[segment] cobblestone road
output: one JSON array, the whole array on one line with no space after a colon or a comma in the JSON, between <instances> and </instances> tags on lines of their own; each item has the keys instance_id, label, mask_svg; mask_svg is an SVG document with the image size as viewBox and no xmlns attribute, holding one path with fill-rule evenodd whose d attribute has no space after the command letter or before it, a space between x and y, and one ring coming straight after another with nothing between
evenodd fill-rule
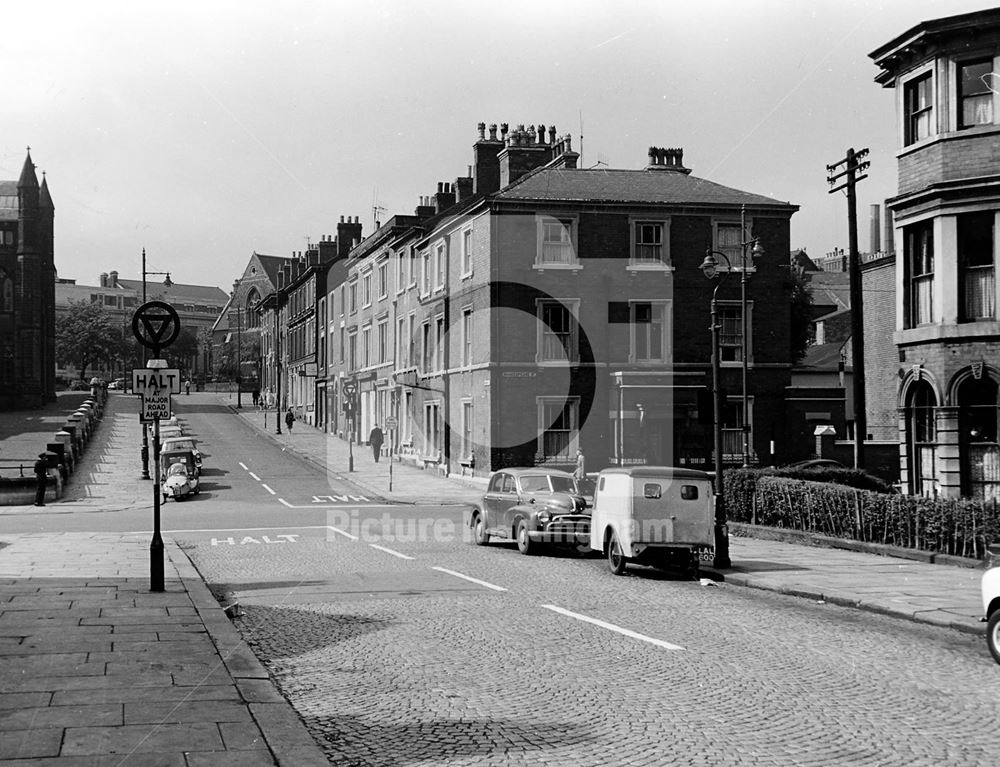
<instances>
[{"instance_id":1,"label":"cobblestone road","mask_svg":"<svg viewBox=\"0 0 1000 767\"><path fill-rule=\"evenodd\" d=\"M400 509L388 525L371 510L367 529L343 518L337 528L359 536L358 541L332 531L301 530L284 545L190 540L191 554L207 580L240 600L242 612L236 623L335 765L986 765L1000 764L1000 746L994 732L1000 709L995 666L977 637L799 599L720 585L705 586L638 568L622 579L609 575L602 561L574 555L523 557L505 543L480 549L463 541L461 529L442 535L461 516L448 510ZM434 540L414 540L416 517L439 521Z\"/></svg>"}]
</instances>

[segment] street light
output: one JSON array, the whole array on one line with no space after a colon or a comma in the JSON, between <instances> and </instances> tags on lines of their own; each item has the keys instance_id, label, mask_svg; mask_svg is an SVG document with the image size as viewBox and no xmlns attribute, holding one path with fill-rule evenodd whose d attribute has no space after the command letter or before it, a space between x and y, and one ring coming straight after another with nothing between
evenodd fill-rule
<instances>
[{"instance_id":1,"label":"street light","mask_svg":"<svg viewBox=\"0 0 1000 767\"><path fill-rule=\"evenodd\" d=\"M144 305L147 301L146 279L148 275L165 275L164 286L168 288L173 285L169 272L159 272L147 271L146 266L146 252L144 248L142 250L142 300ZM141 479L150 479L149 468L149 450L147 430L145 425L142 426L142 442L141 451L142 473ZM146 354L144 348L142 359L144 367L146 362Z\"/></svg>"},{"instance_id":2,"label":"street light","mask_svg":"<svg viewBox=\"0 0 1000 767\"><path fill-rule=\"evenodd\" d=\"M232 302L236 306L237 326L237 364L235 377L237 386L237 409L242 409L241 398L241 367L242 363L241 358L241 308L238 301L237 292L239 285L239 281L235 280L233 285Z\"/></svg>"}]
</instances>

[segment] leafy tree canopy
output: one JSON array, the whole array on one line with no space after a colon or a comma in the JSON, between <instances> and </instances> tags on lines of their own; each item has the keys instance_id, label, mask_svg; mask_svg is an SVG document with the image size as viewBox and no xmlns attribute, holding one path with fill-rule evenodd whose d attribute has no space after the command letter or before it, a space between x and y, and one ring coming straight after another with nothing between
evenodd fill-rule
<instances>
[{"instance_id":1,"label":"leafy tree canopy","mask_svg":"<svg viewBox=\"0 0 1000 767\"><path fill-rule=\"evenodd\" d=\"M70 301L68 311L56 319L56 353L58 365L71 365L79 369L81 379L86 378L86 369L96 362L108 360L120 354L122 339L122 330L119 322L102 304L85 301Z\"/></svg>"}]
</instances>

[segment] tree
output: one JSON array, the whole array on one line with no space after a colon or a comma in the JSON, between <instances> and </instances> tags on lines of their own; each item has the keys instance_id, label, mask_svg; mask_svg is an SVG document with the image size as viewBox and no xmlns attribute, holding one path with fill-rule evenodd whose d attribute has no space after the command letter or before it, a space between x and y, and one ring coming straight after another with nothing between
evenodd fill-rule
<instances>
[{"instance_id":1,"label":"tree","mask_svg":"<svg viewBox=\"0 0 1000 767\"><path fill-rule=\"evenodd\" d=\"M80 372L80 378L85 380L87 368L98 362L105 362L121 355L122 333L120 324L102 304L83 301L70 301L68 311L56 319L56 354L58 364L64 366L68 364L77 367Z\"/></svg>"},{"instance_id":2,"label":"tree","mask_svg":"<svg viewBox=\"0 0 1000 767\"><path fill-rule=\"evenodd\" d=\"M192 367L191 360L199 354L199 338L196 330L190 327L183 327L174 342L169 346L164 348L162 352L163 357L167 360L171 367L188 370Z\"/></svg>"},{"instance_id":3,"label":"tree","mask_svg":"<svg viewBox=\"0 0 1000 767\"><path fill-rule=\"evenodd\" d=\"M793 363L797 363L803 358L812 339L813 330L812 323L812 297L808 282L802 270L793 265L791 269L790 312L790 335L791 355Z\"/></svg>"}]
</instances>

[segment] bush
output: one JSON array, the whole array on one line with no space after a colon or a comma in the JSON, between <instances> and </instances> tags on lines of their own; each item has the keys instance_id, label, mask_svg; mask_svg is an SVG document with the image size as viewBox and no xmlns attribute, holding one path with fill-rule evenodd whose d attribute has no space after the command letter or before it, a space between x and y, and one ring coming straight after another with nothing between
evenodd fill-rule
<instances>
[{"instance_id":1,"label":"bush","mask_svg":"<svg viewBox=\"0 0 1000 767\"><path fill-rule=\"evenodd\" d=\"M772 475L818 482L824 482L842 485L859 489L885 493L892 493L896 490L890 483L861 469L829 467L825 466L799 469L764 469L765 472Z\"/></svg>"},{"instance_id":2,"label":"bush","mask_svg":"<svg viewBox=\"0 0 1000 767\"><path fill-rule=\"evenodd\" d=\"M1000 539L1000 511L995 503L966 499L946 499L883 493L826 483L784 477L773 471L746 469L736 469L725 472L727 518L736 521L813 532L826 535L982 559L989 544Z\"/></svg>"}]
</instances>

